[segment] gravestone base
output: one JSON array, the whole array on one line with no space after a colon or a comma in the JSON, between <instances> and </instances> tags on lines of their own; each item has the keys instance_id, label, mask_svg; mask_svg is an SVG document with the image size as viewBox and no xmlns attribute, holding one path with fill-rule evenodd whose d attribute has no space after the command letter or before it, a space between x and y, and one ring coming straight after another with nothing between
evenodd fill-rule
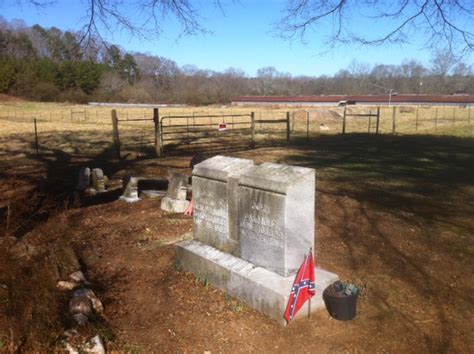
<instances>
[{"instance_id":1,"label":"gravestone base","mask_svg":"<svg viewBox=\"0 0 474 354\"><path fill-rule=\"evenodd\" d=\"M183 213L189 205L190 201L186 200L174 199L167 197L163 197L161 201L161 210L172 213Z\"/></svg>"},{"instance_id":2,"label":"gravestone base","mask_svg":"<svg viewBox=\"0 0 474 354\"><path fill-rule=\"evenodd\" d=\"M198 277L207 279L210 283L226 292L230 295L246 303L251 307L267 315L282 325L287 324L283 316L294 280L296 275L284 277L274 272L256 265L195 240L179 242L176 249L178 264L184 269L193 273ZM311 313L325 307L322 297L323 290L334 281L339 280L337 275L319 268L315 268L316 288L316 294L311 300ZM308 317L308 301L298 313L294 319Z\"/></svg>"},{"instance_id":3,"label":"gravestone base","mask_svg":"<svg viewBox=\"0 0 474 354\"><path fill-rule=\"evenodd\" d=\"M138 196L134 197L128 197L123 195L119 197L119 199L129 203L134 203L140 201L140 198Z\"/></svg>"},{"instance_id":4,"label":"gravestone base","mask_svg":"<svg viewBox=\"0 0 474 354\"><path fill-rule=\"evenodd\" d=\"M142 190L140 194L140 197L149 198L162 198L166 196L166 191L156 190Z\"/></svg>"}]
</instances>

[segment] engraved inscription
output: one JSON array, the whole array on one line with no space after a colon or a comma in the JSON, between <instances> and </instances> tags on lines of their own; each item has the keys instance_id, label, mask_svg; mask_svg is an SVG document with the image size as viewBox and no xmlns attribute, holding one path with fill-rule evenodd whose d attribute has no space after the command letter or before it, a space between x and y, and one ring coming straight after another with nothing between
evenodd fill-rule
<instances>
[{"instance_id":1,"label":"engraved inscription","mask_svg":"<svg viewBox=\"0 0 474 354\"><path fill-rule=\"evenodd\" d=\"M257 203L256 201L252 201L250 214L244 215L242 217L239 224L243 236L263 244L276 248L283 248L284 244L284 234L281 228L274 219L270 218L270 207L262 203Z\"/></svg>"},{"instance_id":2,"label":"engraved inscription","mask_svg":"<svg viewBox=\"0 0 474 354\"><path fill-rule=\"evenodd\" d=\"M213 230L217 232L220 236L226 238L228 233L228 214L226 205L221 201L216 201L216 199L202 193L196 200L195 209L194 207L195 218L194 216L195 223L201 227Z\"/></svg>"}]
</instances>

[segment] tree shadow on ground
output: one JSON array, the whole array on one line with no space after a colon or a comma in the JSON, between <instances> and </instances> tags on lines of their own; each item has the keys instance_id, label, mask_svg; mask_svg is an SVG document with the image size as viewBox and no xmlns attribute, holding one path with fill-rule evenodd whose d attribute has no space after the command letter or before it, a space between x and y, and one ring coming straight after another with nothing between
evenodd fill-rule
<instances>
[{"instance_id":1,"label":"tree shadow on ground","mask_svg":"<svg viewBox=\"0 0 474 354\"><path fill-rule=\"evenodd\" d=\"M471 316L474 287L467 281L474 266L474 219L474 139L444 136L395 136L356 134L342 136L322 136L311 144L302 146L294 153L284 158L285 163L316 168L318 195L325 201L331 198L335 204L330 212L322 210L323 217L320 222L330 229L330 236L343 243L346 251L338 256L346 258L344 272L372 279L383 276L387 280L374 282L371 294L372 305L378 307L383 315L380 322L383 326L389 317L398 318L396 326L403 326L408 333L419 333L429 350L443 352L452 349L454 338L464 335L463 323ZM440 324L440 329L429 332L410 310L418 312L435 312L435 322ZM411 297L412 305L419 306L412 309L407 303Z\"/></svg>"}]
</instances>

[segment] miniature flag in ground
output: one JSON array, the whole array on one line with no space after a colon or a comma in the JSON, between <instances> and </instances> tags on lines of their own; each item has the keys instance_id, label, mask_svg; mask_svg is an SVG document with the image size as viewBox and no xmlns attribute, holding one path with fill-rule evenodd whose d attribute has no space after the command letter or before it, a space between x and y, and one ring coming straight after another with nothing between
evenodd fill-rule
<instances>
[{"instance_id":1,"label":"miniature flag in ground","mask_svg":"<svg viewBox=\"0 0 474 354\"><path fill-rule=\"evenodd\" d=\"M284 316L287 322L290 322L308 299L315 295L315 281L314 264L312 251L310 251L309 255L305 256L304 260L297 273L291 292Z\"/></svg>"}]
</instances>

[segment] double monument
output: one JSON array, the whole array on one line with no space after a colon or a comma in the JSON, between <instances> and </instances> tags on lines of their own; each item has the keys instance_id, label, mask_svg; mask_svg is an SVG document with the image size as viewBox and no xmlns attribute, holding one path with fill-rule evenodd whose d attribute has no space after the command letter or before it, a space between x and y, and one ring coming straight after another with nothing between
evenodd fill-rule
<instances>
[{"instance_id":1,"label":"double monument","mask_svg":"<svg viewBox=\"0 0 474 354\"><path fill-rule=\"evenodd\" d=\"M283 315L291 290L296 272L310 248L314 249L315 185L315 173L314 169L272 163L254 164L252 160L242 159L223 156L216 156L194 166L192 184L194 203L194 224L193 239L177 244L177 261L183 268L190 271L265 314L282 324L286 324ZM296 318L305 316L310 311L315 311L324 306L322 299L322 290L338 278L335 274L316 268L316 295L312 300L311 307L306 306L301 310Z\"/></svg>"}]
</instances>

